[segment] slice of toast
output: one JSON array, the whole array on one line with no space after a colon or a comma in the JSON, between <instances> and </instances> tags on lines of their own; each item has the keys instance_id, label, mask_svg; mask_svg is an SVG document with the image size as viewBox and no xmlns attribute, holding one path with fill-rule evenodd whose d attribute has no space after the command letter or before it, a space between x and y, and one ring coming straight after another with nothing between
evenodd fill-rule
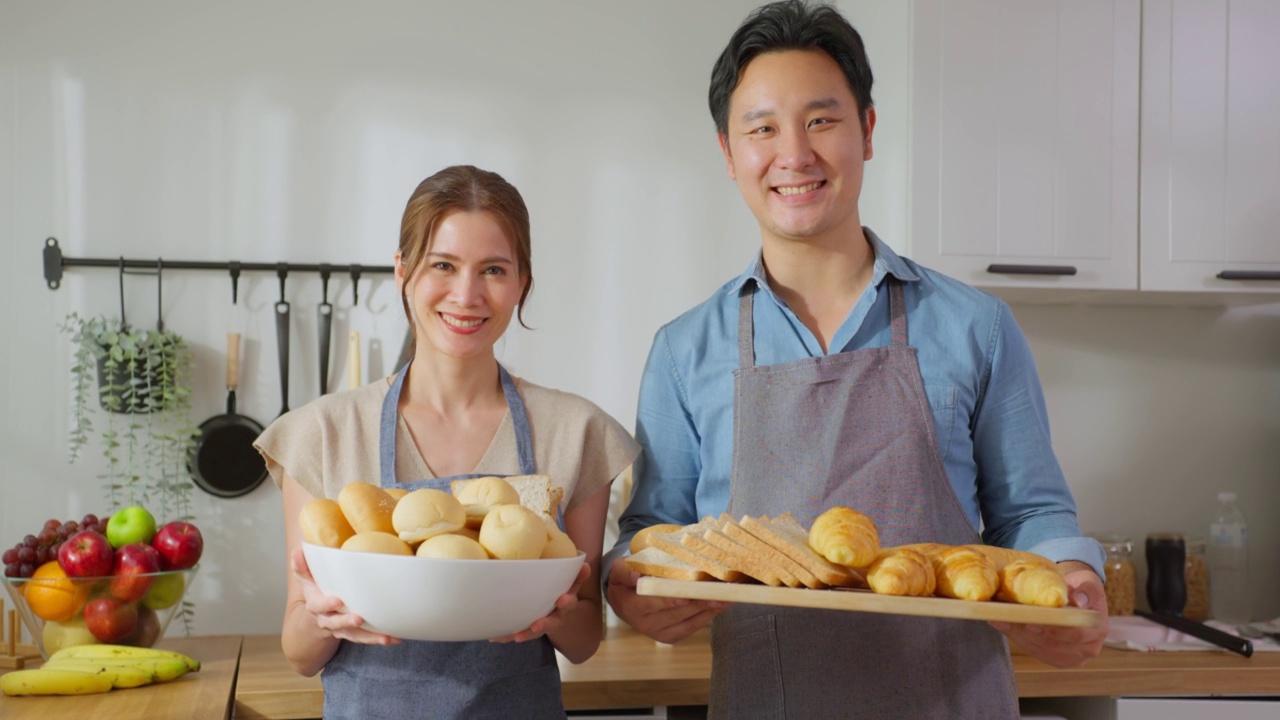
<instances>
[{"instance_id":1,"label":"slice of toast","mask_svg":"<svg viewBox=\"0 0 1280 720\"><path fill-rule=\"evenodd\" d=\"M630 569L643 575L682 580L704 581L713 579L712 576L685 562L655 547L646 547L636 553L625 558L627 565Z\"/></svg>"},{"instance_id":2,"label":"slice of toast","mask_svg":"<svg viewBox=\"0 0 1280 720\"><path fill-rule=\"evenodd\" d=\"M741 571L733 568L720 560L686 546L683 542L685 535L697 538L708 529L714 526L715 519L707 516L697 523L669 533L656 533L650 536L650 547L655 547L722 581L729 582L742 582L748 578Z\"/></svg>"},{"instance_id":3,"label":"slice of toast","mask_svg":"<svg viewBox=\"0 0 1280 720\"><path fill-rule=\"evenodd\" d=\"M718 529L718 520L706 528L701 535L686 534L681 536L681 543L686 547L702 555L713 559L764 584L776 587L784 584L784 580L774 568L752 557L741 546L722 535Z\"/></svg>"},{"instance_id":4,"label":"slice of toast","mask_svg":"<svg viewBox=\"0 0 1280 720\"><path fill-rule=\"evenodd\" d=\"M563 497L563 488L553 485L549 475L522 475L503 477L518 493L521 505L537 513L545 519L556 520L558 507ZM480 478L472 478L450 481L450 493L457 496L463 487Z\"/></svg>"},{"instance_id":5,"label":"slice of toast","mask_svg":"<svg viewBox=\"0 0 1280 720\"><path fill-rule=\"evenodd\" d=\"M702 538L707 542L737 556L746 572L767 584L774 585L773 579L788 587L801 587L801 582L795 575L768 557L752 550L727 535L725 531L726 527L734 522L726 512L718 518L715 527L705 532Z\"/></svg>"},{"instance_id":6,"label":"slice of toast","mask_svg":"<svg viewBox=\"0 0 1280 720\"><path fill-rule=\"evenodd\" d=\"M790 587L804 586L815 590L827 587L815 574L778 549L746 530L730 517L722 516L720 532L743 547L753 555L768 561L785 573L784 581L788 575L795 580L795 584L787 583Z\"/></svg>"},{"instance_id":7,"label":"slice of toast","mask_svg":"<svg viewBox=\"0 0 1280 720\"><path fill-rule=\"evenodd\" d=\"M778 550L810 572L820 581L830 586L845 587L866 587L865 580L853 570L830 562L812 550L808 544L808 531L789 513L784 513L774 518L743 516L739 523L741 527Z\"/></svg>"}]
</instances>

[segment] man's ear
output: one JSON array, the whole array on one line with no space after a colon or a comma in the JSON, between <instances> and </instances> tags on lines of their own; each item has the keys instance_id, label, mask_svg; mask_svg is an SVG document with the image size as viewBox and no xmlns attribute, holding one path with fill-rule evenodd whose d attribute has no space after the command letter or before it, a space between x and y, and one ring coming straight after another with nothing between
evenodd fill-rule
<instances>
[{"instance_id":1,"label":"man's ear","mask_svg":"<svg viewBox=\"0 0 1280 720\"><path fill-rule=\"evenodd\" d=\"M727 139L723 133L717 132L717 140L720 148L724 156L726 164L726 170L730 179L736 180L736 174L732 157Z\"/></svg>"},{"instance_id":2,"label":"man's ear","mask_svg":"<svg viewBox=\"0 0 1280 720\"><path fill-rule=\"evenodd\" d=\"M871 160L874 154L872 140L873 133L876 121L876 112L874 107L867 110L865 119L863 123L864 147L864 161Z\"/></svg>"}]
</instances>

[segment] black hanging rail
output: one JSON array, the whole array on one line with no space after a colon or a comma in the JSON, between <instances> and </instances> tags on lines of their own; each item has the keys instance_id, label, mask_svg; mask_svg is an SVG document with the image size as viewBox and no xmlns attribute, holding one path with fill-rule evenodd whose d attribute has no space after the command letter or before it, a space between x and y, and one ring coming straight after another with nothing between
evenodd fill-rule
<instances>
[{"instance_id":1,"label":"black hanging rail","mask_svg":"<svg viewBox=\"0 0 1280 720\"><path fill-rule=\"evenodd\" d=\"M239 277L242 271L273 272L283 279L289 272L312 272L321 274L326 283L331 273L349 274L352 280L353 303L358 305L358 284L361 276L366 273L381 274L392 274L395 266L368 266L357 264L339 265L324 263L313 264L276 262L272 263L229 261L189 261L157 259L153 260L134 260L122 258L72 258L63 255L56 238L50 237L45 240L43 251L43 271L49 289L56 291L60 286L64 268L75 267L101 267L118 269L122 272L128 269L158 271L165 269L180 270L219 270L229 272L232 284L232 303L237 301Z\"/></svg>"}]
</instances>

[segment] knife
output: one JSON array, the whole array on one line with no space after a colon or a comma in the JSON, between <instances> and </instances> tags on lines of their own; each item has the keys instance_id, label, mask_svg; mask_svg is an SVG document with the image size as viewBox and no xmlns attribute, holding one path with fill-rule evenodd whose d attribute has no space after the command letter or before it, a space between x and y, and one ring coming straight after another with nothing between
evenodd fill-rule
<instances>
[{"instance_id":1,"label":"knife","mask_svg":"<svg viewBox=\"0 0 1280 720\"><path fill-rule=\"evenodd\" d=\"M1135 614L1158 623L1239 654L1245 657L1250 657L1253 653L1253 645L1251 641L1218 630L1202 623L1182 617L1161 613L1153 613L1138 609L1134 609Z\"/></svg>"}]
</instances>

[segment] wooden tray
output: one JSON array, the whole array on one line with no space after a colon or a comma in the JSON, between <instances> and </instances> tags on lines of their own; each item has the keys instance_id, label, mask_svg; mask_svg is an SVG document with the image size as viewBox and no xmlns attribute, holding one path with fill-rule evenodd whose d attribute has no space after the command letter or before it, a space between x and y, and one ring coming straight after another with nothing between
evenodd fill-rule
<instances>
[{"instance_id":1,"label":"wooden tray","mask_svg":"<svg viewBox=\"0 0 1280 720\"><path fill-rule=\"evenodd\" d=\"M644 595L757 604L895 614L1086 628L1099 626L1100 617L1097 612L1073 607L1051 608L994 601L978 602L936 597L905 597L876 594L868 590L848 589L826 589L822 590L721 582L677 580L653 577L642 577L637 584L637 594Z\"/></svg>"}]
</instances>

